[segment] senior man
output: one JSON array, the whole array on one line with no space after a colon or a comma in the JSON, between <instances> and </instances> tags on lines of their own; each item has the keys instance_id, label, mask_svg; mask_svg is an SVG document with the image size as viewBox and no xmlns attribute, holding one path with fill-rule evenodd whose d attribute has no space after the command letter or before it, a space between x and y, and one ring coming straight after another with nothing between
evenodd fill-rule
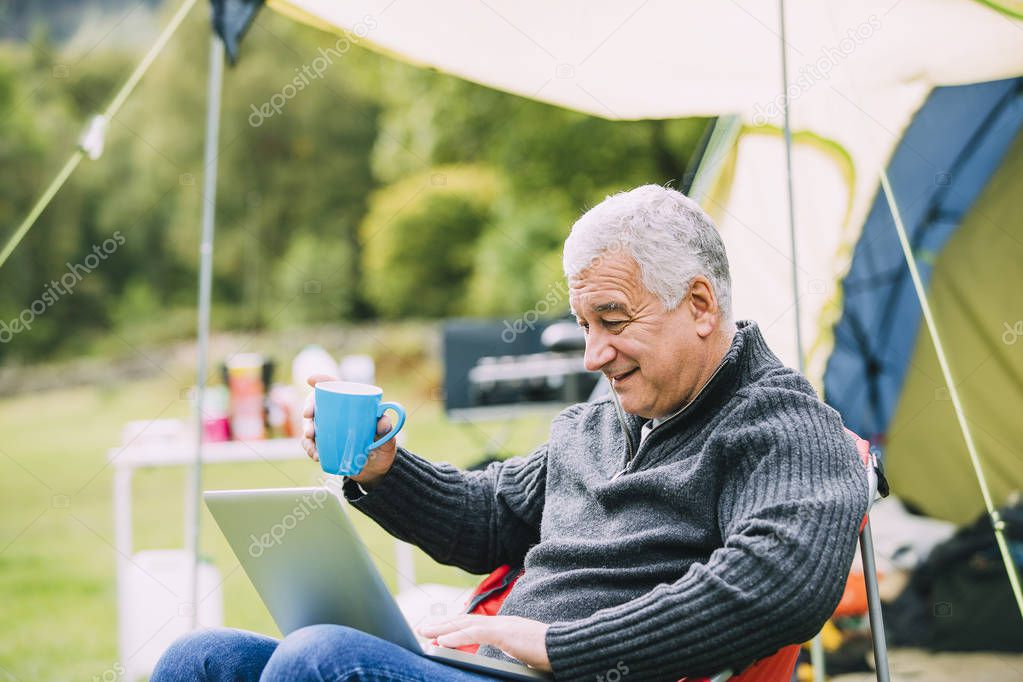
<instances>
[{"instance_id":1,"label":"senior man","mask_svg":"<svg viewBox=\"0 0 1023 682\"><path fill-rule=\"evenodd\" d=\"M865 474L837 412L819 401L809 383L772 354L755 322L732 322L729 268L722 240L704 210L676 190L650 185L609 197L577 220L565 244L564 261L572 309L586 335L585 366L606 376L613 390L607 398L567 408L553 420L548 441L532 453L472 473L428 461L390 443L372 453L364 471L345 482L345 494L355 506L397 537L415 543L440 562L483 574L503 564L525 567L497 616L458 616L419 629L448 647L479 642L482 655L510 656L562 679L610 679L613 670L631 680L670 680L744 666L787 645L809 639L830 615L841 595L867 501ZM314 626L278 641L241 631L217 631L179 642L177 653L202 680L263 675L265 679L481 680L487 677L448 668L342 626ZM304 446L315 459L315 438L310 425Z\"/></svg>"}]
</instances>

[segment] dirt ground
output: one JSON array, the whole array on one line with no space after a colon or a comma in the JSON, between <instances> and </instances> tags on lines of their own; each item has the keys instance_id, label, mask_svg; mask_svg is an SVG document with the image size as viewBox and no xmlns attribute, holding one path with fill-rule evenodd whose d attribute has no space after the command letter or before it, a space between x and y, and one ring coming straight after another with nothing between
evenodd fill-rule
<instances>
[{"instance_id":1,"label":"dirt ground","mask_svg":"<svg viewBox=\"0 0 1023 682\"><path fill-rule=\"evenodd\" d=\"M889 652L892 682L1023 682L1023 654L992 653L936 653L912 649L900 649ZM873 673L857 673L832 677L830 682L875 682L876 678Z\"/></svg>"}]
</instances>

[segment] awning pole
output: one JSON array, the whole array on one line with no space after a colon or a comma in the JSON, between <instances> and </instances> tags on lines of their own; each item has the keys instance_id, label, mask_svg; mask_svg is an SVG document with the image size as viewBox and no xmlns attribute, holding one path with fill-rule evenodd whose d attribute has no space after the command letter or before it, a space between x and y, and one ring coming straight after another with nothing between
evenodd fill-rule
<instances>
[{"instance_id":1,"label":"awning pole","mask_svg":"<svg viewBox=\"0 0 1023 682\"><path fill-rule=\"evenodd\" d=\"M200 529L201 468L203 440L203 415L202 408L207 378L208 352L211 302L213 243L214 239L219 126L224 56L224 48L218 36L214 33L210 39L209 56L202 212L202 235L199 254L200 260L198 311L197 366L194 415L196 432L195 457L191 467L191 481L188 512L189 520L186 526L193 561L191 583L191 616L193 629L197 628L199 608Z\"/></svg>"},{"instance_id":2,"label":"awning pole","mask_svg":"<svg viewBox=\"0 0 1023 682\"><path fill-rule=\"evenodd\" d=\"M895 226L899 240L934 348L936 352L941 370L976 477L981 490L986 509L991 521L1003 562L1005 566L1018 609L1023 618L1023 601L1018 572L1004 536L1005 523L996 509L981 464L978 452L947 359L936 325L925 289L922 283L896 200L886 170L881 168L880 180Z\"/></svg>"},{"instance_id":3,"label":"awning pole","mask_svg":"<svg viewBox=\"0 0 1023 682\"><path fill-rule=\"evenodd\" d=\"M787 194L791 259L791 274L793 301L795 318L795 337L798 369L802 374L805 370L805 365L801 333L801 314L798 269L798 260L792 157L792 139L788 88L789 84L788 70L785 11L785 0L779 0L780 47L781 57L783 128L785 149ZM811 660L814 682L823 682L825 677L825 667L823 645L820 633L817 633L811 641Z\"/></svg>"},{"instance_id":4,"label":"awning pole","mask_svg":"<svg viewBox=\"0 0 1023 682\"><path fill-rule=\"evenodd\" d=\"M792 159L792 137L790 119L789 94L785 10L785 0L779 0L780 38L782 77L782 103L786 164L787 196L789 215L792 290L794 299L796 346L799 371L804 372L804 359L801 332L801 316L797 254L797 239L795 213Z\"/></svg>"}]
</instances>

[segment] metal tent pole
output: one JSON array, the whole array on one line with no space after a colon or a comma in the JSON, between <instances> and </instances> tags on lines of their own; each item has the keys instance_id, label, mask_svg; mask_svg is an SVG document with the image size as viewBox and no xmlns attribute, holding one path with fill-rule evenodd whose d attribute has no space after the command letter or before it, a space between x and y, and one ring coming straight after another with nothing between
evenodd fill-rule
<instances>
[{"instance_id":1,"label":"metal tent pole","mask_svg":"<svg viewBox=\"0 0 1023 682\"><path fill-rule=\"evenodd\" d=\"M785 0L779 0L780 46L781 55L783 127L785 148L787 193L791 258L791 271L792 289L795 313L795 336L798 366L800 373L804 373L805 367L801 334L801 313L799 289L797 239L795 213L792 156L792 139L788 87L789 83L788 70L785 11ZM811 660L814 678L814 682L823 682L825 675L825 663L823 645L820 633L817 633L811 641Z\"/></svg>"},{"instance_id":2,"label":"metal tent pole","mask_svg":"<svg viewBox=\"0 0 1023 682\"><path fill-rule=\"evenodd\" d=\"M786 164L787 196L789 215L789 223L791 258L791 274L795 313L796 346L798 359L798 367L801 373L805 370L801 334L801 314L797 257L797 242L794 197L792 160L792 141L788 87L789 83L788 75L785 8L785 0L779 0L782 80L783 89L782 102Z\"/></svg>"},{"instance_id":3,"label":"metal tent pole","mask_svg":"<svg viewBox=\"0 0 1023 682\"><path fill-rule=\"evenodd\" d=\"M190 485L187 503L186 544L191 549L193 562L191 580L191 617L193 630L197 626L199 609L200 521L201 468L203 440L203 420L202 407L206 384L207 374L212 278L212 264L215 216L219 127L224 55L223 45L217 34L210 37L208 77L206 127L202 205L202 234L199 253L200 259L198 309L197 365L195 400L195 457L191 467Z\"/></svg>"}]
</instances>

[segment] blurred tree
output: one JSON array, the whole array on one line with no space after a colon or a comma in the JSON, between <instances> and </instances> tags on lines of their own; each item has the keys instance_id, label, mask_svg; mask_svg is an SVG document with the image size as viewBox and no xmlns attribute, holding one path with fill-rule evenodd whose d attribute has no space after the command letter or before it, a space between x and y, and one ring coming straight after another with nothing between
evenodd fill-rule
<instances>
[{"instance_id":1,"label":"blurred tree","mask_svg":"<svg viewBox=\"0 0 1023 682\"><path fill-rule=\"evenodd\" d=\"M0 344L0 358L15 355L30 357L46 354L69 342L69 330L104 323L103 298L107 289L100 279L84 279L73 286L74 304L67 300L72 293L56 294L51 283L68 271L68 264L78 264L86 254L79 251L82 235L78 221L87 208L79 186L69 186L57 197L0 272L0 324L12 325L15 319L28 328L18 332ZM63 94L66 71L57 69L44 34L28 49L7 48L0 53L0 189L0 239L8 239L73 148L78 129L70 114Z\"/></svg>"},{"instance_id":2,"label":"blurred tree","mask_svg":"<svg viewBox=\"0 0 1023 682\"><path fill-rule=\"evenodd\" d=\"M361 244L365 261L367 292L376 309L384 316L434 317L461 314L464 310L465 286L473 269L477 240L492 217L492 205L499 192L499 178L486 167L472 166L452 167L440 166L423 173L411 176L375 193L371 199L369 212L361 227Z\"/></svg>"},{"instance_id":3,"label":"blurred tree","mask_svg":"<svg viewBox=\"0 0 1023 682\"><path fill-rule=\"evenodd\" d=\"M297 74L335 41L329 36L266 12L250 33L242 61L225 75L220 149L214 294L219 327L262 327L279 315L291 320L336 322L369 313L360 291L360 260L352 256L367 197L375 186L369 164L378 108L348 84L355 63L380 59L367 52L348 51L298 92L293 89ZM80 345L93 329L145 327L153 331L162 319L181 335L180 316L168 310L194 310L202 191L206 61L208 50L208 16L195 11L109 126L103 157L84 161L0 273L0 320L12 320L45 291L48 282L90 254L93 247L120 230L125 243L74 288L73 299L52 305L33 323L33 329L0 346L0 357L32 357ZM41 35L30 44L0 51L0 116L6 116L0 135L0 239L8 236L69 154L89 118L104 107L139 57L99 48L85 55L63 55ZM330 267L346 285L335 306L304 306L292 290L296 257L310 273ZM284 93L291 96L273 116L260 121L251 112ZM309 244L321 244L322 268L316 266ZM283 315L292 301L301 309Z\"/></svg>"},{"instance_id":4,"label":"blurred tree","mask_svg":"<svg viewBox=\"0 0 1023 682\"><path fill-rule=\"evenodd\" d=\"M373 157L374 169L380 179L391 181L419 172L423 163L436 164L468 163L489 166L506 180L494 212L494 221L486 227L477 251L463 309L457 312L491 316L520 314L553 296L560 302L552 314L567 311L567 300L562 301L561 247L576 217L609 194L650 182L661 183L681 180L697 142L708 122L702 119L627 122L604 120L503 93L436 72L391 62L387 67L385 104Z\"/></svg>"},{"instance_id":5,"label":"blurred tree","mask_svg":"<svg viewBox=\"0 0 1023 682\"><path fill-rule=\"evenodd\" d=\"M349 276L351 261L356 260L356 255L350 248L348 242L339 235L328 239L311 233L302 233L294 238L281 258L281 267L275 269L273 296L278 310L268 323L277 328L287 328L292 326L347 319L353 315L355 289Z\"/></svg>"},{"instance_id":6,"label":"blurred tree","mask_svg":"<svg viewBox=\"0 0 1023 682\"><path fill-rule=\"evenodd\" d=\"M376 131L377 106L354 91L348 80L357 60L377 57L351 50L327 65L318 79L305 76L303 70L336 42L331 37L265 11L250 30L239 65L226 73L221 122L215 263L217 301L240 305L238 321L253 329L269 324L294 298L296 292L281 291L280 284L294 275L287 253L307 236L325 245L324 255L353 252L366 198L375 186L368 162ZM185 279L194 279L201 203L204 82L178 75L182 67L193 73L204 73L208 37L203 30L188 31L149 82L149 92L138 92L138 104L163 113L167 122L151 143L169 158L151 160L177 206L169 245L177 261L192 265ZM339 321L368 312L361 293L359 259L345 256L333 269L342 268L348 286L343 309L320 307L314 320L312 308L296 316L307 321ZM169 293L189 292L180 305L194 304L194 285L175 286ZM165 231L170 226L166 219L155 218Z\"/></svg>"},{"instance_id":7,"label":"blurred tree","mask_svg":"<svg viewBox=\"0 0 1023 682\"><path fill-rule=\"evenodd\" d=\"M531 101L392 60L345 42L325 63L322 56L342 43L335 37L263 11L247 34L239 64L225 74L221 128L214 275L215 328L253 328L338 322L375 316L516 315L546 301L561 281L560 248L574 219L607 194L640 184L680 179L705 123L701 120L612 122ZM86 349L90 338L112 329L133 343L186 335L194 326L202 185L208 15L194 11L110 126L102 159L84 162L0 272L0 324L21 314L57 279L118 231L125 242L67 294L34 317L32 330L0 344L0 363ZM140 39L54 45L43 27L28 40L0 45L0 239L7 238L70 153L90 116L101 110L137 62Z\"/></svg>"},{"instance_id":8,"label":"blurred tree","mask_svg":"<svg viewBox=\"0 0 1023 682\"><path fill-rule=\"evenodd\" d=\"M540 300L547 300L544 313L559 314L568 309L561 264L562 244L577 213L563 193L549 192L531 197L526 201L515 201L505 198L498 202L493 223L487 227L475 255L473 274L467 288L467 312L475 315L492 316L515 315L534 308ZM549 294L554 299L554 306L548 298Z\"/></svg>"}]
</instances>

